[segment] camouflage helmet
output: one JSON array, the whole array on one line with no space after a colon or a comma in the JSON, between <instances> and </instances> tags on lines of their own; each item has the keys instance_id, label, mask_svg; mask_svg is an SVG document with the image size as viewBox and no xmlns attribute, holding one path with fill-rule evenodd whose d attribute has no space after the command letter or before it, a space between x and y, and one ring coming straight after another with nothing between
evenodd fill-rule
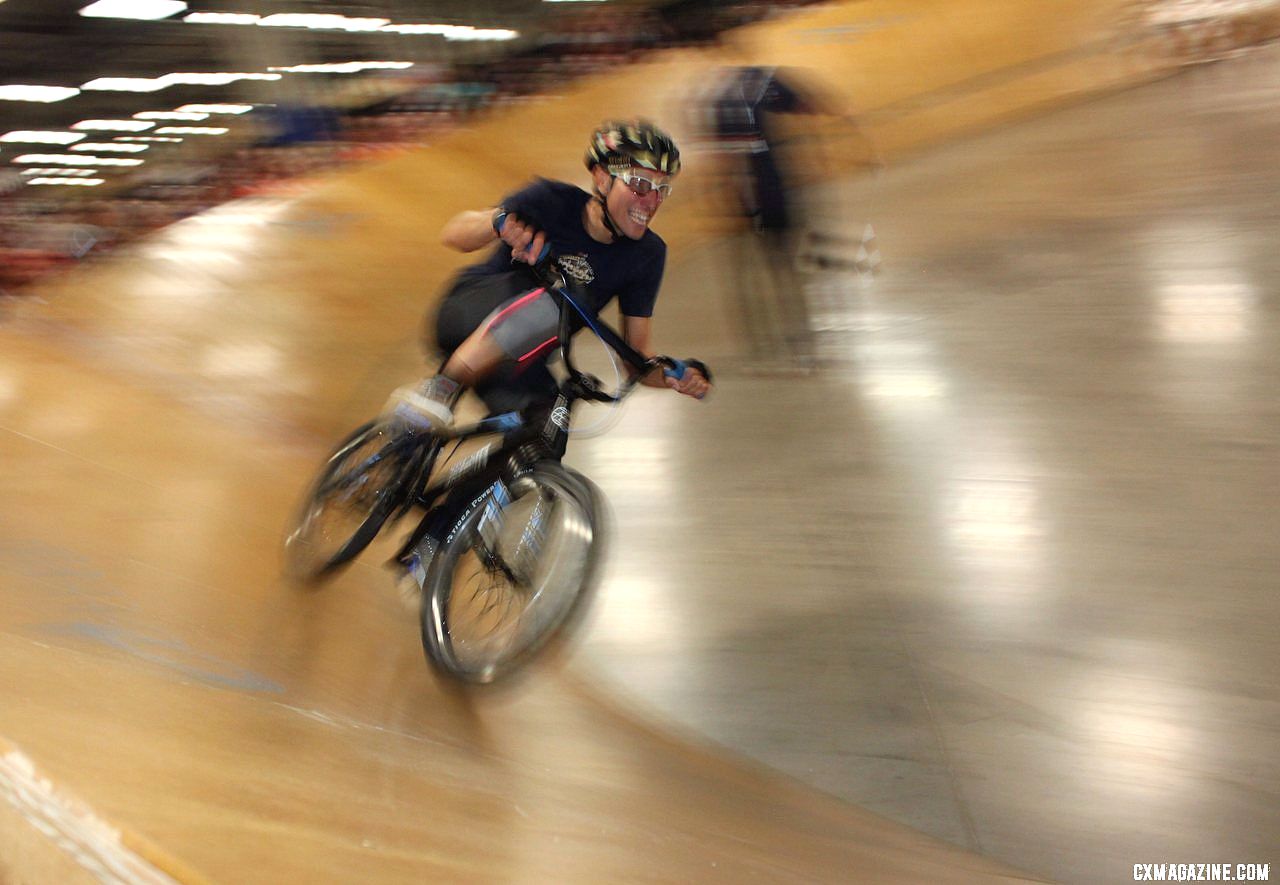
<instances>
[{"instance_id":1,"label":"camouflage helmet","mask_svg":"<svg viewBox=\"0 0 1280 885\"><path fill-rule=\"evenodd\" d=\"M589 170L600 164L612 171L619 167L634 165L673 176L678 173L681 167L679 151L671 137L652 123L644 120L631 121L612 121L603 123L593 134L585 158L585 164Z\"/></svg>"}]
</instances>

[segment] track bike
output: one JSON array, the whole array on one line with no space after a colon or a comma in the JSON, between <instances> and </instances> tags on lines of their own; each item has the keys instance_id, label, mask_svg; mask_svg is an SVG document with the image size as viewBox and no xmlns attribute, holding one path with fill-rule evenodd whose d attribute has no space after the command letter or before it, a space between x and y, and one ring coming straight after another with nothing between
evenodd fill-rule
<instances>
[{"instance_id":1,"label":"track bike","mask_svg":"<svg viewBox=\"0 0 1280 885\"><path fill-rule=\"evenodd\" d=\"M552 403L489 416L475 423L437 432L417 431L390 417L377 418L354 431L329 458L305 496L285 543L289 569L297 579L319 583L355 559L388 523L420 510L422 517L394 558L421 586L421 641L430 664L464 682L488 684L517 670L580 617L589 600L600 562L604 527L602 498L590 480L562 464L575 405L583 401L619 404L649 373L660 370L678 379L691 366L711 380L710 370L698 361L640 354L606 323L584 310L549 254L533 268L534 276L546 286L560 306L559 346L565 375ZM576 321L591 329L631 370L612 392L573 363L571 343ZM445 446L483 439L483 446L433 477L436 463Z\"/></svg>"}]
</instances>

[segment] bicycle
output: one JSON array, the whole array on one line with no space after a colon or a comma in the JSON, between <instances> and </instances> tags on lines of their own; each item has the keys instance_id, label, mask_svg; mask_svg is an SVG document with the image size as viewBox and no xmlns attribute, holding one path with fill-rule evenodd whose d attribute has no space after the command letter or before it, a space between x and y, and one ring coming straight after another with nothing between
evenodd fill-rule
<instances>
[{"instance_id":1,"label":"bicycle","mask_svg":"<svg viewBox=\"0 0 1280 885\"><path fill-rule=\"evenodd\" d=\"M678 379L691 366L711 378L709 369L698 361L659 356L648 358L631 347L612 327L582 309L548 253L532 270L559 303L559 347L565 371L553 403L485 417L476 423L436 433L417 432L389 418L377 419L358 428L332 454L307 493L285 543L291 572L307 582L319 582L351 562L372 542L389 520L398 521L417 507L425 513L393 559L408 568L421 588L421 634L427 660L439 671L464 682L487 684L515 672L583 614L597 575L603 536L602 499L589 479L563 465L573 408L582 400L618 404L651 372L660 369ZM573 363L571 346L575 313L633 371L613 392ZM432 482L434 466L445 445L496 436ZM345 527L329 529L325 517L352 517Z\"/></svg>"}]
</instances>

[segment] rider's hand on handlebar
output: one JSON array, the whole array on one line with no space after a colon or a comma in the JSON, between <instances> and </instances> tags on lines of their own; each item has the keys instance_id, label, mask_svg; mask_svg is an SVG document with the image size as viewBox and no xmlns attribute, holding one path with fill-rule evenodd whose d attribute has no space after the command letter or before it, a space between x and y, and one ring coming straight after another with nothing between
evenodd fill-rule
<instances>
[{"instance_id":1,"label":"rider's hand on handlebar","mask_svg":"<svg viewBox=\"0 0 1280 885\"><path fill-rule=\"evenodd\" d=\"M532 265L536 263L541 254L546 241L546 235L534 225L522 219L514 213L510 213L505 216L499 235L501 240L512 247L512 260Z\"/></svg>"},{"instance_id":2,"label":"rider's hand on handlebar","mask_svg":"<svg viewBox=\"0 0 1280 885\"><path fill-rule=\"evenodd\" d=\"M685 370L683 377L678 379L667 375L665 379L667 386L682 394L699 399L703 399L711 389L711 384L697 369L690 367Z\"/></svg>"}]
</instances>

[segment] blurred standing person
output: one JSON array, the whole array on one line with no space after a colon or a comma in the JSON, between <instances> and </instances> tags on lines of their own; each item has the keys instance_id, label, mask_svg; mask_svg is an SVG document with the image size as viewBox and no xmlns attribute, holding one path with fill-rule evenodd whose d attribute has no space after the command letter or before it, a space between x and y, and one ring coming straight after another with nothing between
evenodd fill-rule
<instances>
[{"instance_id":1,"label":"blurred standing person","mask_svg":"<svg viewBox=\"0 0 1280 885\"><path fill-rule=\"evenodd\" d=\"M730 192L731 209L747 221L749 230L735 238L729 281L737 296L750 356L755 360L779 361L803 368L813 367L816 356L803 279L797 260L804 235L803 225L797 223L796 183L778 148L781 137L777 116L787 114L841 116L865 142L865 137L852 119L825 106L812 90L801 90L797 76L772 67L734 66L722 70L710 95L708 119L712 132L712 150L720 156Z\"/></svg>"}]
</instances>

